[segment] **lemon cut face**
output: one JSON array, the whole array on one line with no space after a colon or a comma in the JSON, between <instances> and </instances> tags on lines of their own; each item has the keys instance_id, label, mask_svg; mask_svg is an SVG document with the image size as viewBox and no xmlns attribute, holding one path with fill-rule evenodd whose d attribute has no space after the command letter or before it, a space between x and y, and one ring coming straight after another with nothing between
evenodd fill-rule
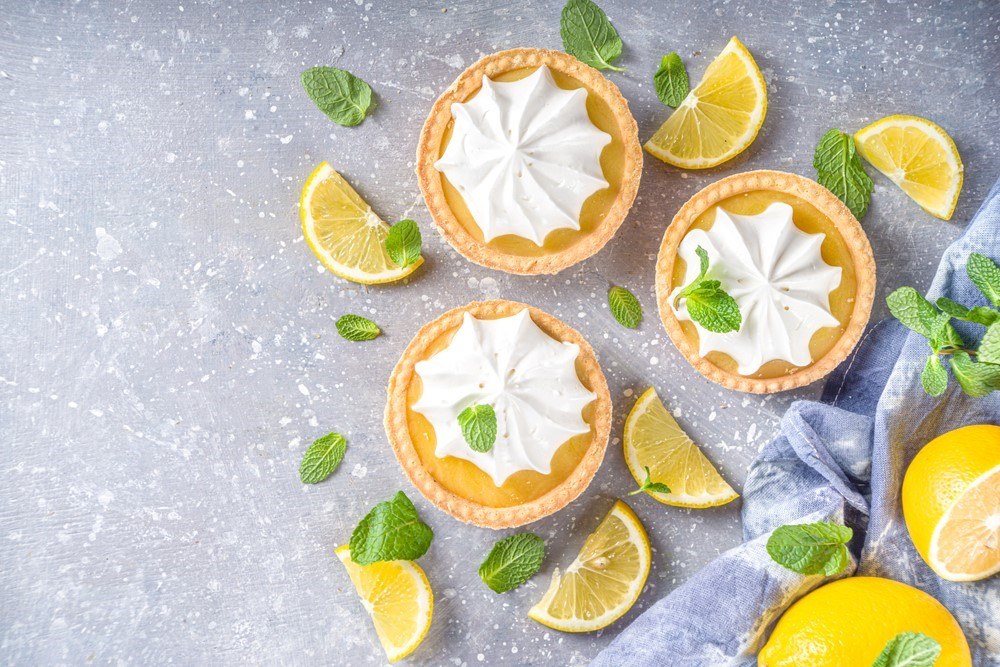
<instances>
[{"instance_id":1,"label":"lemon cut face","mask_svg":"<svg viewBox=\"0 0 1000 667\"><path fill-rule=\"evenodd\" d=\"M354 563L351 559L348 544L336 549L336 554L346 568L365 609L369 614L375 626L376 632L390 662L398 661L413 652L426 636L431 623L433 608L433 594L425 574L416 563L409 561L393 561L379 562L364 566Z\"/></svg>"},{"instance_id":2,"label":"lemon cut face","mask_svg":"<svg viewBox=\"0 0 1000 667\"><path fill-rule=\"evenodd\" d=\"M325 267L340 278L363 284L376 284L397 281L413 273L423 263L423 258L404 268L397 266L386 252L385 244L390 228L357 193L344 178L324 161L312 172L303 188L300 201L303 234L310 248Z\"/></svg>"},{"instance_id":3,"label":"lemon cut face","mask_svg":"<svg viewBox=\"0 0 1000 667\"><path fill-rule=\"evenodd\" d=\"M543 597L529 612L529 617L547 627L566 632L588 632L606 627L622 616L633 606L644 586L650 570L651 554L647 533L636 515L627 504L619 500L597 528L587 539L577 557L562 573L556 570L549 588Z\"/></svg>"},{"instance_id":4,"label":"lemon cut face","mask_svg":"<svg viewBox=\"0 0 1000 667\"><path fill-rule=\"evenodd\" d=\"M953 140L941 127L930 121L916 116L894 115L882 119L858 131L854 136L858 151L869 163L891 180L928 213L943 220L949 220L955 210L964 179L964 168L957 148Z\"/></svg>"},{"instance_id":5,"label":"lemon cut face","mask_svg":"<svg viewBox=\"0 0 1000 667\"><path fill-rule=\"evenodd\" d=\"M648 153L669 164L686 169L704 169L716 166L734 157L748 148L757 136L767 112L767 95L765 81L753 57L737 37L733 37L724 49L708 67L702 79L644 146Z\"/></svg>"}]
</instances>

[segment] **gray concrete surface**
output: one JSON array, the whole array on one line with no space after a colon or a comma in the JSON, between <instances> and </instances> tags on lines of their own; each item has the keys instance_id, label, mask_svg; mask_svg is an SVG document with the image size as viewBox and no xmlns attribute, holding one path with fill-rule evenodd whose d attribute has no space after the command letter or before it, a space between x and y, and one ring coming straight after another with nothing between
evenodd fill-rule
<instances>
[{"instance_id":1,"label":"gray concrete surface","mask_svg":"<svg viewBox=\"0 0 1000 667\"><path fill-rule=\"evenodd\" d=\"M739 505L689 512L635 497L631 502L650 530L656 554L649 584L633 612L604 632L574 637L548 630L525 618L556 565L566 564L613 499L633 487L620 455L620 426L637 393L653 384L735 487L791 400L817 396L819 386L765 399L728 392L703 380L682 360L655 319L652 258L667 222L686 197L720 176L758 167L810 174L815 141L832 125L851 130L889 113L913 113L935 119L955 137L968 171L957 214L950 224L930 218L880 175L866 220L878 264L880 297L902 283L926 287L942 250L961 230L998 174L998 8L994 2L603 2L624 40L624 74L610 74L629 100L644 140L667 115L650 86L660 56L677 49L695 79L734 33L754 52L768 82L770 109L760 137L745 155L713 171L686 174L648 158L637 203L615 239L597 256L552 278L513 277L474 266L451 250L432 229L412 172L417 134L435 95L479 56L515 45L559 48L559 1L452 2L66 1L1 0L0 13L0 664L382 664L384 660L369 622L333 552L371 505L404 488L438 536L422 563L438 599L432 631L410 662L421 665L584 665L632 618L740 538ZM580 329L597 348L615 399L614 439L595 482L579 501L531 528L550 542L543 572L522 588L498 598L479 582L475 568L497 534L460 524L427 504L405 481L382 432L383 387L398 355L419 326L447 308L496 295L532 302ZM407 285L364 288L324 273L301 238L296 204L303 180L321 159L335 164L387 220L413 216L424 229L426 264ZM368 80L377 95L374 113L356 129L332 125L299 87L299 71L317 63L347 68ZM335 429L351 442L342 467L328 482L308 488L297 481L298 461L309 441ZM638 332L622 330L611 319L604 296L610 282L637 292L648 316ZM351 344L335 335L334 319L346 311L372 316L387 333L372 344Z\"/></svg>"}]
</instances>

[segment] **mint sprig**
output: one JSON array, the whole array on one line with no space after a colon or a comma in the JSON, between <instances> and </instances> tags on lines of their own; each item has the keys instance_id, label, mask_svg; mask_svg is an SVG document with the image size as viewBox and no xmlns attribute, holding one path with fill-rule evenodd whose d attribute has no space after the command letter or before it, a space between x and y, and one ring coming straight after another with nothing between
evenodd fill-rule
<instances>
[{"instance_id":1,"label":"mint sprig","mask_svg":"<svg viewBox=\"0 0 1000 667\"><path fill-rule=\"evenodd\" d=\"M679 292L674 300L674 307L678 309L681 299L685 300L688 314L692 320L707 330L718 333L725 333L739 330L742 323L742 318L737 301L722 289L720 280L707 279L709 260L707 251L700 246L695 249L700 261L700 271L696 278Z\"/></svg>"},{"instance_id":2,"label":"mint sprig","mask_svg":"<svg viewBox=\"0 0 1000 667\"><path fill-rule=\"evenodd\" d=\"M390 258L398 267L403 268L411 265L420 258L422 239L418 224L414 220L405 219L398 222L391 227L385 242L386 251Z\"/></svg>"},{"instance_id":3,"label":"mint sprig","mask_svg":"<svg viewBox=\"0 0 1000 667\"><path fill-rule=\"evenodd\" d=\"M425 554L429 547L433 538L433 531L428 525L421 521L413 504L401 490L391 500L378 503L359 523L351 535L349 546L352 560L359 565L368 565L376 562L396 560L414 560Z\"/></svg>"},{"instance_id":4,"label":"mint sprig","mask_svg":"<svg viewBox=\"0 0 1000 667\"><path fill-rule=\"evenodd\" d=\"M355 126L364 119L371 104L372 91L368 84L349 72L336 68L324 66L317 66L304 71L301 76L302 85L311 99L333 122L343 126Z\"/></svg>"},{"instance_id":5,"label":"mint sprig","mask_svg":"<svg viewBox=\"0 0 1000 667\"><path fill-rule=\"evenodd\" d=\"M466 443L475 451L485 453L491 451L497 436L497 420L494 408L487 404L468 406L458 416L459 425Z\"/></svg>"},{"instance_id":6,"label":"mint sprig","mask_svg":"<svg viewBox=\"0 0 1000 667\"><path fill-rule=\"evenodd\" d=\"M604 12L591 0L569 0L562 10L560 24L560 33L565 51L585 63L597 69L624 70L611 64L622 52L622 40Z\"/></svg>"},{"instance_id":7,"label":"mint sprig","mask_svg":"<svg viewBox=\"0 0 1000 667\"><path fill-rule=\"evenodd\" d=\"M1000 267L991 259L979 253L971 253L967 262L966 271L970 279L994 307L980 306L968 307L942 296L933 305L912 287L904 286L893 291L886 299L891 314L904 326L926 338L931 351L926 361L921 377L921 384L927 394L940 397L948 388L948 366L962 390L971 397L983 397L1000 388L1000 309ZM977 348L967 345L952 323L953 318L988 327Z\"/></svg>"},{"instance_id":8,"label":"mint sprig","mask_svg":"<svg viewBox=\"0 0 1000 667\"><path fill-rule=\"evenodd\" d=\"M675 51L661 58L661 63L654 76L654 84L657 96L664 105L675 108L681 104L689 92L689 80L683 63L680 57Z\"/></svg>"},{"instance_id":9,"label":"mint sprig","mask_svg":"<svg viewBox=\"0 0 1000 667\"><path fill-rule=\"evenodd\" d=\"M644 492L653 493L670 493L671 491L667 485L661 482L654 482L652 481L649 467L644 467L645 473L645 478L642 484L636 489L626 494L629 496L637 495Z\"/></svg>"},{"instance_id":10,"label":"mint sprig","mask_svg":"<svg viewBox=\"0 0 1000 667\"><path fill-rule=\"evenodd\" d=\"M530 532L511 535L496 542L478 570L480 577L486 585L496 593L503 593L522 585L539 570L544 559L545 545L542 539Z\"/></svg>"},{"instance_id":11,"label":"mint sprig","mask_svg":"<svg viewBox=\"0 0 1000 667\"><path fill-rule=\"evenodd\" d=\"M640 324L643 315L641 305L637 298L628 289L618 286L612 286L608 293L608 302L610 310L615 319L624 327L634 329Z\"/></svg>"},{"instance_id":12,"label":"mint sprig","mask_svg":"<svg viewBox=\"0 0 1000 667\"><path fill-rule=\"evenodd\" d=\"M306 484L315 484L324 480L339 466L346 452L347 440L338 433L332 432L327 435L315 440L305 452L301 462L299 472L301 481Z\"/></svg>"},{"instance_id":13,"label":"mint sprig","mask_svg":"<svg viewBox=\"0 0 1000 667\"><path fill-rule=\"evenodd\" d=\"M865 171L856 150L855 142L853 137L835 128L823 135L815 150L813 163L817 173L817 181L844 202L858 220L862 219L867 212L874 184L872 180Z\"/></svg>"},{"instance_id":14,"label":"mint sprig","mask_svg":"<svg viewBox=\"0 0 1000 667\"><path fill-rule=\"evenodd\" d=\"M775 562L790 570L806 575L821 574L829 576L843 571L848 562L847 544L853 536L853 529L839 524L820 522L820 523L784 525L774 530L767 542L766 547L768 553Z\"/></svg>"},{"instance_id":15,"label":"mint sprig","mask_svg":"<svg viewBox=\"0 0 1000 667\"><path fill-rule=\"evenodd\" d=\"M377 325L372 321L364 317L352 314L345 314L336 320L336 328L339 334L344 338L348 340L357 342L371 340L380 335L381 331Z\"/></svg>"},{"instance_id":16,"label":"mint sprig","mask_svg":"<svg viewBox=\"0 0 1000 667\"><path fill-rule=\"evenodd\" d=\"M932 667L941 653L942 647L938 641L922 633L912 632L905 632L897 635L888 643L872 665L872 667Z\"/></svg>"}]
</instances>

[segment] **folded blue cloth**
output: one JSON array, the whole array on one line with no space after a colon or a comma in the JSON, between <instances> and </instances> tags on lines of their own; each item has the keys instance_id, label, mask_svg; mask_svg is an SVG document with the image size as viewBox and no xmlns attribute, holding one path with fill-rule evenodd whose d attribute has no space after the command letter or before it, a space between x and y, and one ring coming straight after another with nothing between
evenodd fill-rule
<instances>
[{"instance_id":1,"label":"folded blue cloth","mask_svg":"<svg viewBox=\"0 0 1000 667\"><path fill-rule=\"evenodd\" d=\"M951 611L967 634L975 666L1000 665L1000 576L974 583L951 583L936 576L918 555L911 542L901 513L900 486L908 463L923 445L941 433L972 423L1000 423L1000 391L983 398L968 398L952 378L945 394L937 399L924 393L919 379L929 351L926 340L888 319L869 328L852 357L827 382L821 402L801 401L792 404L782 419L780 432L751 465L743 492L744 543L722 555L636 619L591 664L595 666L642 665L697 667L753 665L775 622L793 601L830 579L799 575L774 563L764 549L769 533L781 524L820 521L843 522L855 529L854 545L864 544L843 576L854 574L886 577L910 584L931 594ZM944 295L966 305L987 303L967 278L964 268L969 253L979 252L1000 260L1000 185L999 181L961 237L945 253L930 291L932 299ZM982 327L955 325L970 342L982 334Z\"/></svg>"}]
</instances>

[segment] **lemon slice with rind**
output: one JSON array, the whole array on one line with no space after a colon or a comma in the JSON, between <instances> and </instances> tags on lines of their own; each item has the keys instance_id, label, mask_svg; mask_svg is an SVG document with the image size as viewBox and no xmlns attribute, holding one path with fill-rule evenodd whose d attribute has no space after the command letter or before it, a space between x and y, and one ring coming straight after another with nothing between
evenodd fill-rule
<instances>
[{"instance_id":1,"label":"lemon slice with rind","mask_svg":"<svg viewBox=\"0 0 1000 667\"><path fill-rule=\"evenodd\" d=\"M678 424L659 399L653 387L641 395L626 419L623 441L625 460L632 475L640 485L645 478L645 468L649 467L651 480L665 484L671 489L671 493L646 492L655 499L664 504L692 508L707 508L725 504L737 498L739 494L723 479L714 466Z\"/></svg>"},{"instance_id":2,"label":"lemon slice with rind","mask_svg":"<svg viewBox=\"0 0 1000 667\"><path fill-rule=\"evenodd\" d=\"M891 180L928 213L940 219L949 220L954 212L963 182L964 167L954 141L942 128L930 121L919 117L906 115L893 115L884 118L858 131L854 136L858 151L869 163Z\"/></svg>"},{"instance_id":3,"label":"lemon slice with rind","mask_svg":"<svg viewBox=\"0 0 1000 667\"><path fill-rule=\"evenodd\" d=\"M358 283L373 284L397 281L413 273L423 262L422 258L402 269L394 263L385 250L385 240L391 227L379 217L337 171L324 161L310 175L302 190L300 204L303 233L310 248L327 269L339 277Z\"/></svg>"},{"instance_id":4,"label":"lemon slice with rind","mask_svg":"<svg viewBox=\"0 0 1000 667\"><path fill-rule=\"evenodd\" d=\"M394 561L378 562L363 567L351 561L349 545L343 545L334 551L345 567L366 610L372 618L376 632L390 662L394 662L407 656L417 648L429 630L433 609L433 594L424 572L416 563L409 561Z\"/></svg>"},{"instance_id":5,"label":"lemon slice with rind","mask_svg":"<svg viewBox=\"0 0 1000 667\"><path fill-rule=\"evenodd\" d=\"M751 54L735 35L716 59L708 66L702 79L644 146L647 152L665 162L686 169L702 169L714 167L734 157L749 147L756 137L766 115L767 107L767 94L764 79Z\"/></svg>"},{"instance_id":6,"label":"lemon slice with rind","mask_svg":"<svg viewBox=\"0 0 1000 667\"><path fill-rule=\"evenodd\" d=\"M551 584L542 598L529 612L529 617L550 628L566 632L588 632L606 627L622 616L633 606L644 586L650 570L651 554L649 541L645 530L638 518L628 505L619 499L594 532L589 535L577 557L562 574L556 568Z\"/></svg>"}]
</instances>

